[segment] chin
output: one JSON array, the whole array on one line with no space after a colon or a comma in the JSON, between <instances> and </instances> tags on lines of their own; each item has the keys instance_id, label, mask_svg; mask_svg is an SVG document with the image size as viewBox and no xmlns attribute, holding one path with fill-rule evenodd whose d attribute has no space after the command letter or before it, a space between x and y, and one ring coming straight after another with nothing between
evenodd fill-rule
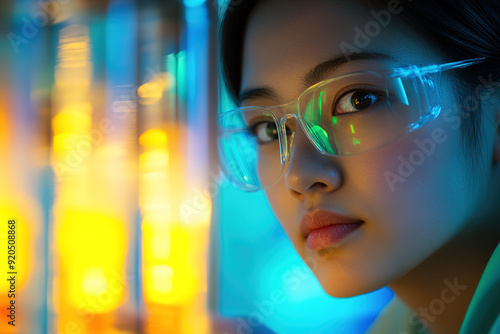
<instances>
[{"instance_id":1,"label":"chin","mask_svg":"<svg viewBox=\"0 0 500 334\"><path fill-rule=\"evenodd\" d=\"M330 296L337 298L346 298L353 297L372 292L378 289L372 288L368 285L363 285L353 284L352 281L346 281L342 282L322 279L318 280L323 290ZM384 286L380 286L380 288Z\"/></svg>"},{"instance_id":2,"label":"chin","mask_svg":"<svg viewBox=\"0 0 500 334\"><path fill-rule=\"evenodd\" d=\"M351 267L347 268L331 261L325 261L327 262L320 263L315 267L309 266L313 274L320 284L325 293L333 297L340 298L344 298L353 297L372 292L386 286L389 282L384 282L371 278L375 277L366 273L356 273L352 271L355 268Z\"/></svg>"}]
</instances>

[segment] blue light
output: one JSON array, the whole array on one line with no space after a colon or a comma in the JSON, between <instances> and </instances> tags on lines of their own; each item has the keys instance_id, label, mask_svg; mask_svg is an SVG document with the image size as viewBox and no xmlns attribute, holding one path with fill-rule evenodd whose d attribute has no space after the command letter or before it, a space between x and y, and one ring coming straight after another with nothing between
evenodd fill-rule
<instances>
[{"instance_id":1,"label":"blue light","mask_svg":"<svg viewBox=\"0 0 500 334\"><path fill-rule=\"evenodd\" d=\"M208 61L209 57L209 22L208 9L204 6L186 8L185 13L186 24L185 41L185 55L183 63L179 57L178 70L179 75L185 75L185 93L187 112L188 135L187 142L188 170L189 180L190 184L197 185L206 183L203 176L208 167L209 155L210 150L208 142L209 134L209 96L208 81L209 65Z\"/></svg>"},{"instance_id":2,"label":"blue light","mask_svg":"<svg viewBox=\"0 0 500 334\"><path fill-rule=\"evenodd\" d=\"M115 0L111 0L109 4L107 15L106 28L106 65L108 84L108 88L111 92L115 87L122 86L133 86L135 83L135 78L136 74L134 70L136 61L135 51L137 47L137 41L136 8L132 0L121 1Z\"/></svg>"},{"instance_id":3,"label":"blue light","mask_svg":"<svg viewBox=\"0 0 500 334\"><path fill-rule=\"evenodd\" d=\"M205 0L184 0L184 5L187 7L197 7L202 5L207 1Z\"/></svg>"}]
</instances>

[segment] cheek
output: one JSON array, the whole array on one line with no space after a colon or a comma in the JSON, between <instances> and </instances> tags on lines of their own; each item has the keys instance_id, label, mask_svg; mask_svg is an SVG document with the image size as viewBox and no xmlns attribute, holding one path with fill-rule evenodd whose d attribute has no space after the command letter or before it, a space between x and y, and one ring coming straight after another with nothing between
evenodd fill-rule
<instances>
[{"instance_id":1,"label":"cheek","mask_svg":"<svg viewBox=\"0 0 500 334\"><path fill-rule=\"evenodd\" d=\"M293 243L301 238L299 229L299 225L303 211L303 203L289 193L286 186L284 177L282 176L278 182L272 186L266 189L266 196L277 219L279 221L286 233ZM285 174L285 170L283 174Z\"/></svg>"},{"instance_id":2,"label":"cheek","mask_svg":"<svg viewBox=\"0 0 500 334\"><path fill-rule=\"evenodd\" d=\"M471 204L469 200L472 196L468 187L468 167L462 156L459 129L454 129L440 117L431 124L381 149L358 156L348 157L341 161L342 168L345 172L343 186L332 194L325 194L325 203L356 214L366 221L373 221L374 232L387 241L399 237L402 244L413 239L417 236L425 237L429 241L441 239L459 229L464 222L457 222L467 215L467 211ZM266 194L274 213L292 241L299 240L299 224L304 207L304 202L291 195L286 188L284 176L276 184L266 190Z\"/></svg>"},{"instance_id":3,"label":"cheek","mask_svg":"<svg viewBox=\"0 0 500 334\"><path fill-rule=\"evenodd\" d=\"M460 232L464 230L475 211L477 192L473 192L469 182L470 169L461 151L461 132L441 117L424 127L379 150L338 160L344 173L342 186L333 192L323 194L322 204L350 213L366 222L357 237L340 249L336 249L332 256L325 261L320 261L314 272L326 292L334 296L343 297L369 292L391 283L418 265ZM306 202L289 194L283 178L265 192L276 216L302 258L307 260L312 255L300 233L299 224Z\"/></svg>"},{"instance_id":4,"label":"cheek","mask_svg":"<svg viewBox=\"0 0 500 334\"><path fill-rule=\"evenodd\" d=\"M456 232L464 222L468 205L468 197L467 166L460 151L460 131L452 129L442 118L438 118L423 128L382 149L352 160L345 168L350 186L349 191L359 193L358 209L367 215L367 220L373 220L379 228L380 237L389 238L399 235L402 244L420 239L420 243L425 239L428 244L438 243Z\"/></svg>"}]
</instances>

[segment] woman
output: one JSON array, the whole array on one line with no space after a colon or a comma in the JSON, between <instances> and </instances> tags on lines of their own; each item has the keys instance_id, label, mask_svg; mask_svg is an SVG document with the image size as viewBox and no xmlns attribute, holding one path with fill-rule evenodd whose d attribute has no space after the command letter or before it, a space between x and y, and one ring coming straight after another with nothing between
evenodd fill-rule
<instances>
[{"instance_id":1,"label":"woman","mask_svg":"<svg viewBox=\"0 0 500 334\"><path fill-rule=\"evenodd\" d=\"M264 190L274 212L300 256L309 266L325 291L335 297L357 296L389 285L397 296L371 328L374 333L427 332L440 333L484 333L500 330L499 308L500 224L500 13L499 4L487 1L357 1L242 0L229 3L221 32L221 50L224 72L228 88L239 108L219 115L219 148L222 168L233 183L247 191Z\"/></svg>"}]
</instances>

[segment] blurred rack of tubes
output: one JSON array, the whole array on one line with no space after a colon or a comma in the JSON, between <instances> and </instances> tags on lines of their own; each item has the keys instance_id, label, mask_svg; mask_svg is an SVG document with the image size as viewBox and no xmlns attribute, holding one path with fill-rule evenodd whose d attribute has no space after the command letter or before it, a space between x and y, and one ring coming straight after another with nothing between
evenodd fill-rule
<instances>
[{"instance_id":1,"label":"blurred rack of tubes","mask_svg":"<svg viewBox=\"0 0 500 334\"><path fill-rule=\"evenodd\" d=\"M200 0L181 1L97 0L13 0L0 3L0 44L0 152L3 162L0 167L0 218L4 221L16 218L17 236L16 327L0 322L0 333L210 333L208 286L209 238L213 213L211 189L217 174L214 146L213 114L217 109L217 65L215 53L215 36L217 24L217 3ZM8 282L0 279L0 314L4 320L9 314ZM0 249L6 249L7 229L0 231Z\"/></svg>"}]
</instances>

